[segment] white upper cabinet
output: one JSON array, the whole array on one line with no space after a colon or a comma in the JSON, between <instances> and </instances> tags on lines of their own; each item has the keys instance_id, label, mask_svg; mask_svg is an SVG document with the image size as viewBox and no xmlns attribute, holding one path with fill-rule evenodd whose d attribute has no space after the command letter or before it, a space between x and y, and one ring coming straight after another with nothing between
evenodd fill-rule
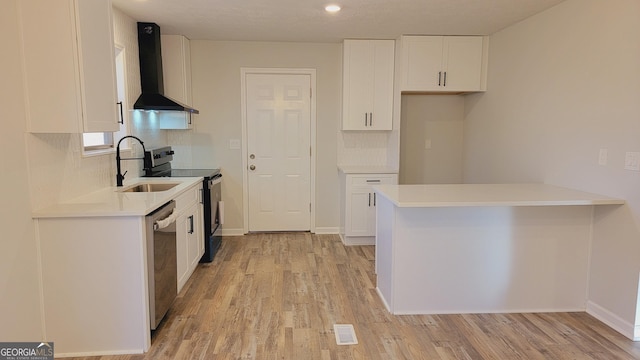
<instances>
[{"instance_id":1,"label":"white upper cabinet","mask_svg":"<svg viewBox=\"0 0 640 360\"><path fill-rule=\"evenodd\" d=\"M164 86L164 95L185 105L193 106L192 101L191 72L190 43L189 39L181 35L161 35L161 42Z\"/></svg>"},{"instance_id":2,"label":"white upper cabinet","mask_svg":"<svg viewBox=\"0 0 640 360\"><path fill-rule=\"evenodd\" d=\"M473 92L486 90L486 77L488 38L480 36L401 36L401 91L414 92Z\"/></svg>"},{"instance_id":3,"label":"white upper cabinet","mask_svg":"<svg viewBox=\"0 0 640 360\"><path fill-rule=\"evenodd\" d=\"M164 95L176 101L188 106L193 106L192 99L191 65L190 50L190 43L189 39L181 35L161 35L161 43L163 71ZM191 112L173 111L162 111L159 116L159 125L160 129L192 129L194 116Z\"/></svg>"},{"instance_id":4,"label":"white upper cabinet","mask_svg":"<svg viewBox=\"0 0 640 360\"><path fill-rule=\"evenodd\" d=\"M343 113L342 130L392 130L394 62L394 40L344 40L343 55Z\"/></svg>"},{"instance_id":5,"label":"white upper cabinet","mask_svg":"<svg viewBox=\"0 0 640 360\"><path fill-rule=\"evenodd\" d=\"M113 132L119 130L117 106L117 100L111 0L19 0L19 6L24 62L26 106L28 121L28 131L36 133L58 133Z\"/></svg>"}]
</instances>

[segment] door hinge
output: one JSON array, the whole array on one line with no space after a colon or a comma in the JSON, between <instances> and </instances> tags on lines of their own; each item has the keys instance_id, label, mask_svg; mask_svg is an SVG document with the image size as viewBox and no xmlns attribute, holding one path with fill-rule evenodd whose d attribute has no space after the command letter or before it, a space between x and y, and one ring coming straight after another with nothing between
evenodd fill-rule
<instances>
[{"instance_id":1,"label":"door hinge","mask_svg":"<svg viewBox=\"0 0 640 360\"><path fill-rule=\"evenodd\" d=\"M309 154L311 158L312 154L312 147L309 148L310 150Z\"/></svg>"},{"instance_id":2,"label":"door hinge","mask_svg":"<svg viewBox=\"0 0 640 360\"><path fill-rule=\"evenodd\" d=\"M311 203L309 203L309 211L311 214Z\"/></svg>"},{"instance_id":3,"label":"door hinge","mask_svg":"<svg viewBox=\"0 0 640 360\"><path fill-rule=\"evenodd\" d=\"M312 88L310 88L310 98L312 98Z\"/></svg>"}]
</instances>

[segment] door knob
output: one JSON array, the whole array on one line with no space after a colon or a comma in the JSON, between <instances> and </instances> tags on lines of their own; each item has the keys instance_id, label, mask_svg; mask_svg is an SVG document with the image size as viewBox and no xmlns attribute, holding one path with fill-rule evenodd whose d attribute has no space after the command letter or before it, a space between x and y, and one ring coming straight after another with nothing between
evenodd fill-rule
<instances>
[{"instance_id":1,"label":"door knob","mask_svg":"<svg viewBox=\"0 0 640 360\"><path fill-rule=\"evenodd\" d=\"M254 166L256 165L250 165L249 169L253 171L253 169L254 171L256 167Z\"/></svg>"}]
</instances>

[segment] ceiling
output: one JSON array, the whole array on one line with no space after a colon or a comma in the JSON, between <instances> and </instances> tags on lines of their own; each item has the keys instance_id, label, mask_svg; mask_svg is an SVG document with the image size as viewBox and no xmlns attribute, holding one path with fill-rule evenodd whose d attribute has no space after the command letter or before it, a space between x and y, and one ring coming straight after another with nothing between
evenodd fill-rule
<instances>
[{"instance_id":1,"label":"ceiling","mask_svg":"<svg viewBox=\"0 0 640 360\"><path fill-rule=\"evenodd\" d=\"M446 35L488 35L560 3L565 0L112 0L115 6L138 21L158 23L163 34L181 34L191 39L316 42L339 42L346 38L394 39L403 34ZM325 12L324 7L331 3L339 4L343 9L335 15Z\"/></svg>"}]
</instances>

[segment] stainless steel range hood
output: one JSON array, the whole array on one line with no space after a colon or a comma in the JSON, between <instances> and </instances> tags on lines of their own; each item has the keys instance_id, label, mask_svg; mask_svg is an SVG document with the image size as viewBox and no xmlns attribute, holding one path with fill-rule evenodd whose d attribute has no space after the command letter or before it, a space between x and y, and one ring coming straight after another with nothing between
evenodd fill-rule
<instances>
[{"instance_id":1,"label":"stainless steel range hood","mask_svg":"<svg viewBox=\"0 0 640 360\"><path fill-rule=\"evenodd\" d=\"M140 70L142 93L134 105L134 109L143 110L181 111L198 114L199 111L177 101L164 96L163 70L162 65L160 27L154 23L137 22L138 36Z\"/></svg>"}]
</instances>

